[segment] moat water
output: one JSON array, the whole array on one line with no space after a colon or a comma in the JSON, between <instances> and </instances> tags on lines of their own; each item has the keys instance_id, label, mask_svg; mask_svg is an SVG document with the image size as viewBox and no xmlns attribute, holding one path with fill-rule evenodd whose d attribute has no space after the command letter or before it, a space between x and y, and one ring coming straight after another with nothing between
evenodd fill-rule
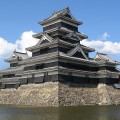
<instances>
[{"instance_id":1,"label":"moat water","mask_svg":"<svg viewBox=\"0 0 120 120\"><path fill-rule=\"evenodd\" d=\"M60 108L54 107L29 107L13 106L1 105L0 108L0 120L120 120L120 105L108 106L89 106L71 107L58 107Z\"/></svg>"}]
</instances>

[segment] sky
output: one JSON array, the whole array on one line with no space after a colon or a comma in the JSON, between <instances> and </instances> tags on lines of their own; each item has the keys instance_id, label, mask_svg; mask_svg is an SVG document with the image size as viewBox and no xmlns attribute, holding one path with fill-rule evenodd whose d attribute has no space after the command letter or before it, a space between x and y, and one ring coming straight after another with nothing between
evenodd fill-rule
<instances>
[{"instance_id":1,"label":"sky","mask_svg":"<svg viewBox=\"0 0 120 120\"><path fill-rule=\"evenodd\" d=\"M7 68L9 65L8 63L4 62L4 59L9 58L12 54L12 53L15 49L22 52L26 52L25 48L36 44L39 41L31 36L36 33L42 32L42 26L39 25L38 22L43 20L50 16L54 11L57 11L66 8L68 5L71 11L71 12L76 19L81 21L84 23L83 24L79 26L79 31L87 35L88 35L88 39L82 41L82 44L84 44L90 47L96 48L96 52L100 52L108 54L111 57L115 60L120 61L120 7L120 0L18 0L20 1L14 0L0 0L0 70ZM91 55L91 56L95 56L95 53Z\"/></svg>"}]
</instances>

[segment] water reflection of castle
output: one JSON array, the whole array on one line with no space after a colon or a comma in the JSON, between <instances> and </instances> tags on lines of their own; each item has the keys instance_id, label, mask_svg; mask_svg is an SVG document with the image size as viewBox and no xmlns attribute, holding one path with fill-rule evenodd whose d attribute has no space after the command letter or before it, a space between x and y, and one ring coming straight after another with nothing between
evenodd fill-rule
<instances>
[{"instance_id":1,"label":"water reflection of castle","mask_svg":"<svg viewBox=\"0 0 120 120\"><path fill-rule=\"evenodd\" d=\"M105 54L101 53L97 53L95 58L89 58L89 52L93 52L96 51L92 48L83 45L79 42L87 38L87 36L82 33L78 31L78 25L80 25L83 23L81 21L77 21L73 16L70 11L68 7L64 9L57 12L55 12L48 18L38 23L43 26L43 32L33 35L33 37L38 38L39 42L34 46L32 46L28 48L26 48L26 50L32 52L32 57L28 57L27 53L22 53L14 51L11 57L5 60L5 61L10 63L10 68L0 71L3 75L1 80L0 78L1 87L2 89L7 88L17 88L21 85L25 84L34 83L38 84L40 83L52 81L73 82L84 84L84 83L95 84L102 83L111 84L118 83L119 81L119 72L116 67L119 63L115 61L110 58Z\"/></svg>"}]
</instances>

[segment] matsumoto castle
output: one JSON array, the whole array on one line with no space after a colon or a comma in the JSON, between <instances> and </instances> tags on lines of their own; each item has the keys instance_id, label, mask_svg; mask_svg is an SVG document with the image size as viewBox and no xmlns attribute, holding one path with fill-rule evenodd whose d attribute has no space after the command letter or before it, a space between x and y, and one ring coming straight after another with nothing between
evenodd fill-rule
<instances>
[{"instance_id":1,"label":"matsumoto castle","mask_svg":"<svg viewBox=\"0 0 120 120\"><path fill-rule=\"evenodd\" d=\"M78 26L83 24L82 23L82 22L75 19L71 13L69 8L68 7L64 9L57 12L54 12L51 16L44 20L38 23L43 26L43 32L33 35L33 37L39 39L39 41L36 45L26 48L26 50L32 52L32 57L29 57L27 53L23 53L15 51L13 53L11 57L7 59L5 59L5 62L9 62L10 63L10 67L4 70L0 71L1 75L2 73L2 77L0 80L0 87L1 89L10 88L17 88L24 84L30 84L34 83L37 84L41 84L45 82L54 82L58 81L63 83L70 82L84 84L99 84L97 83L112 84L119 83L120 81L120 73L116 66L120 64L119 62L113 60L103 53L97 53L95 57L90 59L89 54L90 52L94 52L96 50L93 48L91 48L81 44L80 40L81 41L87 38L88 38L88 36L78 31Z\"/></svg>"}]
</instances>

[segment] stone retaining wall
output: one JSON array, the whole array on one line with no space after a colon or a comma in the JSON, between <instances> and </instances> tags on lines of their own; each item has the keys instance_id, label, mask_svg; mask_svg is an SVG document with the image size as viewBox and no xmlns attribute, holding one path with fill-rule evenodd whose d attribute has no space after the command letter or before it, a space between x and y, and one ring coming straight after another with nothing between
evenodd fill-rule
<instances>
[{"instance_id":1,"label":"stone retaining wall","mask_svg":"<svg viewBox=\"0 0 120 120\"><path fill-rule=\"evenodd\" d=\"M37 84L33 84L23 85L21 86L17 89L1 89L0 92L0 104L7 104L22 105L26 105L45 106L70 106L89 105L101 105L120 104L120 90L114 89L112 86L103 84L95 85L90 85L84 84L84 85L72 83L68 83L50 82L45 82L47 83Z\"/></svg>"},{"instance_id":2,"label":"stone retaining wall","mask_svg":"<svg viewBox=\"0 0 120 120\"><path fill-rule=\"evenodd\" d=\"M49 82L45 82L47 83L39 84L33 84L23 85L21 86L17 89L1 89L0 92L0 104L8 104L23 105L27 105L44 106L58 106L58 84L56 81L55 83Z\"/></svg>"},{"instance_id":3,"label":"stone retaining wall","mask_svg":"<svg viewBox=\"0 0 120 120\"><path fill-rule=\"evenodd\" d=\"M96 104L100 101L98 95L98 88L97 90L96 86L92 85L94 86L82 85L82 86L79 84L71 83L73 84L69 83L66 83L68 84L59 84L59 105L62 106L74 106L85 105L89 105Z\"/></svg>"}]
</instances>

